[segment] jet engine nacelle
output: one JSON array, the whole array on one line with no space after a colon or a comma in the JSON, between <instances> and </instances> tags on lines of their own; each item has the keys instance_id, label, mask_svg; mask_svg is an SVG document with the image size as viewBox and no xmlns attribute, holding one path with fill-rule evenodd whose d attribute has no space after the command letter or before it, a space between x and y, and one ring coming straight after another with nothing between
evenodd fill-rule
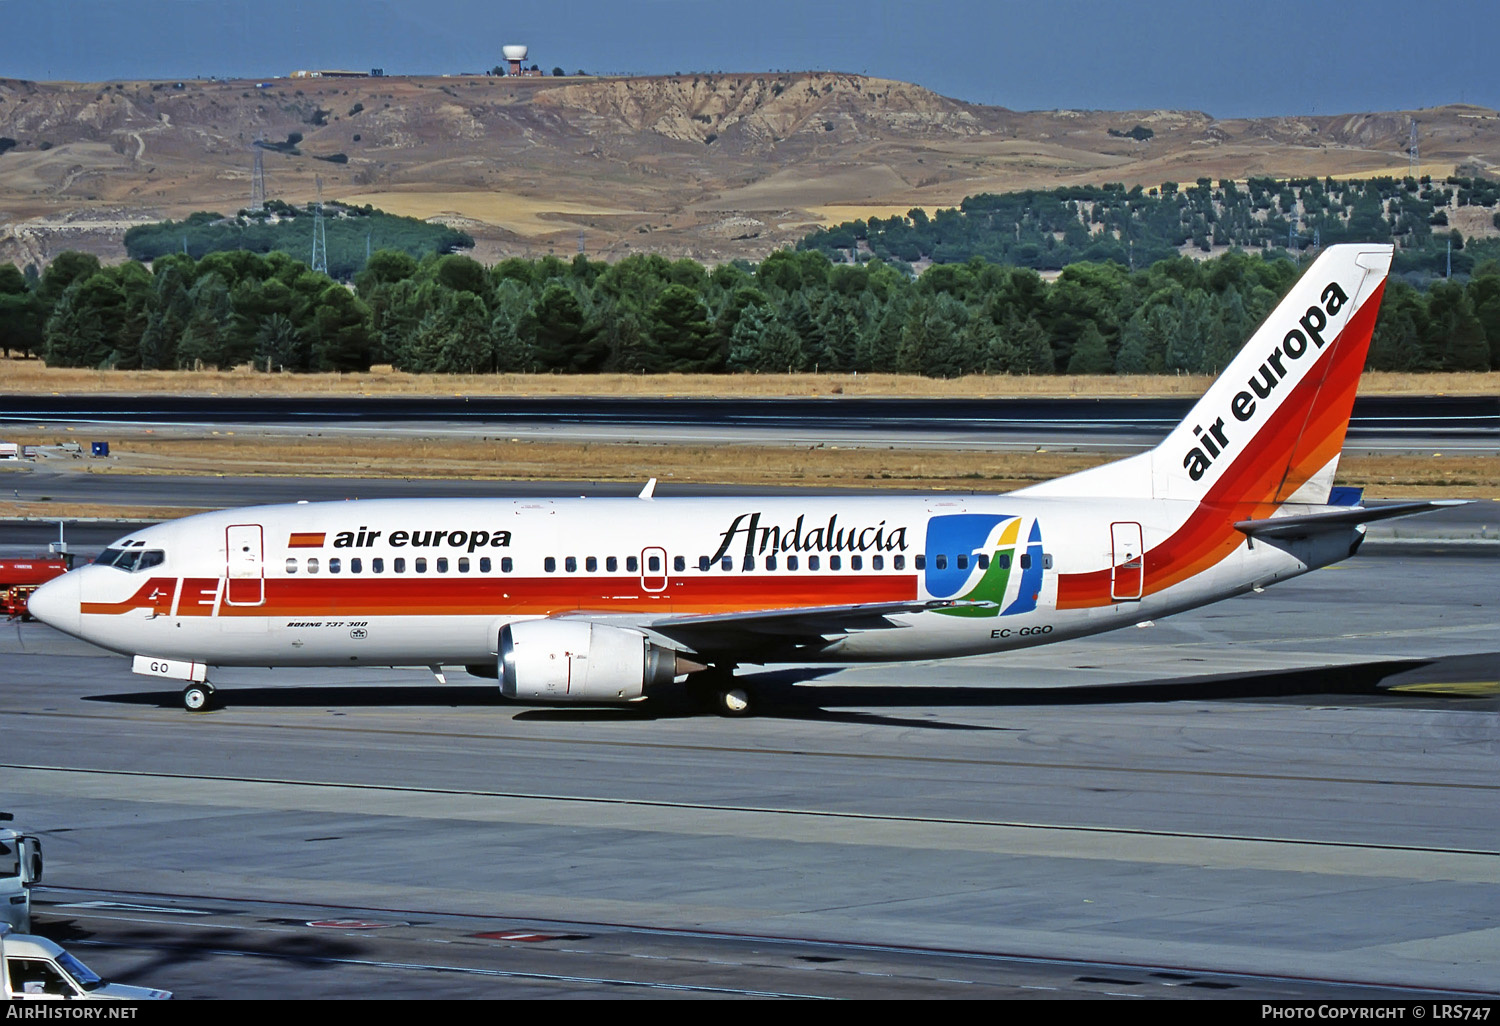
<instances>
[{"instance_id":1,"label":"jet engine nacelle","mask_svg":"<svg viewBox=\"0 0 1500 1026\"><path fill-rule=\"evenodd\" d=\"M675 676L702 667L679 659L676 652L653 643L638 631L579 620L533 620L508 624L501 628L499 668L502 694L509 698L552 700L556 701L623 702L641 698L648 687L671 683Z\"/></svg>"}]
</instances>

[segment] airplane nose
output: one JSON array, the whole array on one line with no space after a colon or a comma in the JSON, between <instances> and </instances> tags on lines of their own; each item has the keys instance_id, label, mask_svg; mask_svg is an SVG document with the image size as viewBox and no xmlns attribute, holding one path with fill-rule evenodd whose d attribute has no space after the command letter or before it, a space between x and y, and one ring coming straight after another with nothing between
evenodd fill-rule
<instances>
[{"instance_id":1,"label":"airplane nose","mask_svg":"<svg viewBox=\"0 0 1500 1026\"><path fill-rule=\"evenodd\" d=\"M80 627L80 584L78 571L71 571L42 585L33 592L27 601L28 612L36 619L64 632L76 634Z\"/></svg>"}]
</instances>

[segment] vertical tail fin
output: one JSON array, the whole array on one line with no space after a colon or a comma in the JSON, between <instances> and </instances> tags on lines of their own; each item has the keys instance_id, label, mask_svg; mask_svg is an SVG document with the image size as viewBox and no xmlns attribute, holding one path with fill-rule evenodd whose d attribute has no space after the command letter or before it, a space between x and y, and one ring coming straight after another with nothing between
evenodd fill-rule
<instances>
[{"instance_id":1,"label":"vertical tail fin","mask_svg":"<svg viewBox=\"0 0 1500 1026\"><path fill-rule=\"evenodd\" d=\"M1332 245L1317 258L1186 417L1155 450L1024 490L1033 495L1148 497L1275 506L1288 501L1323 503L1328 499L1393 253L1391 245Z\"/></svg>"}]
</instances>

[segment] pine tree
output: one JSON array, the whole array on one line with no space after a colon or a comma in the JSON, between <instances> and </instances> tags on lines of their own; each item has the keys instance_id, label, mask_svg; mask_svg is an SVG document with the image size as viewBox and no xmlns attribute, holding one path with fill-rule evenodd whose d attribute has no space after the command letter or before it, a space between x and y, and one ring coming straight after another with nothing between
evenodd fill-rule
<instances>
[{"instance_id":1,"label":"pine tree","mask_svg":"<svg viewBox=\"0 0 1500 1026\"><path fill-rule=\"evenodd\" d=\"M1067 374L1109 374L1114 368L1114 363L1103 335L1093 321L1089 321L1085 325L1067 367Z\"/></svg>"}]
</instances>

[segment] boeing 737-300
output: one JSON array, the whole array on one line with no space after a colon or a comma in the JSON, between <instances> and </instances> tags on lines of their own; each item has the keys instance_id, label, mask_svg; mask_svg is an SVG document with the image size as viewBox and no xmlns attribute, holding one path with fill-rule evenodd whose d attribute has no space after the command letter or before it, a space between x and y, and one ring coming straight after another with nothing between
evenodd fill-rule
<instances>
[{"instance_id":1,"label":"boeing 737-300","mask_svg":"<svg viewBox=\"0 0 1500 1026\"><path fill-rule=\"evenodd\" d=\"M31 614L60 630L131 657L137 673L185 681L184 705L195 710L214 705L213 667L411 666L468 668L514 699L596 703L637 701L674 685L699 689L725 713L747 712L754 697L732 671L742 664L908 660L990 653L1109 631L1266 587L1347 558L1359 547L1368 521L1433 509L1443 502L1415 502L1371 508L1330 504L1334 476L1392 258L1389 245L1337 245L1320 254L1180 425L1149 451L1046 483L984 497L653 498L649 485L639 498L371 500L249 507L202 514L143 528L114 543L94 562L44 585L30 599Z\"/></svg>"}]
</instances>

